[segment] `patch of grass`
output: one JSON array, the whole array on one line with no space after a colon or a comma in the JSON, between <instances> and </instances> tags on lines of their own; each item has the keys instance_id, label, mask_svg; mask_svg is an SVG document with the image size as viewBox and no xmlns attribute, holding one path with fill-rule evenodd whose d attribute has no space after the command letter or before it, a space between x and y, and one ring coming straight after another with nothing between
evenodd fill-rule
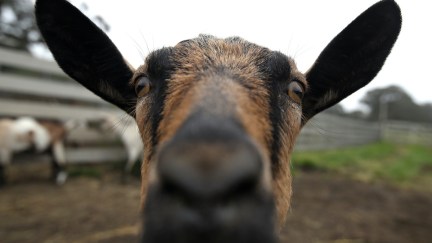
<instances>
[{"instance_id":1,"label":"patch of grass","mask_svg":"<svg viewBox=\"0 0 432 243\"><path fill-rule=\"evenodd\" d=\"M117 162L113 162L104 164L90 165L72 165L68 166L68 175L71 177L86 177L99 179L103 178L105 174L112 174L112 172L118 174L119 176L124 173L125 165L125 161L119 161ZM130 176L137 178L141 178L140 171L141 173L141 163L136 162L131 172Z\"/></svg>"},{"instance_id":2,"label":"patch of grass","mask_svg":"<svg viewBox=\"0 0 432 243\"><path fill-rule=\"evenodd\" d=\"M68 175L71 177L79 177L83 176L84 177L97 178L101 178L102 174L101 171L95 168L87 167L76 167L68 170Z\"/></svg>"},{"instance_id":3,"label":"patch of grass","mask_svg":"<svg viewBox=\"0 0 432 243\"><path fill-rule=\"evenodd\" d=\"M313 168L316 170L323 170L341 173L348 176L368 181L377 180L383 180L398 184L415 186L419 182L427 182L425 186L432 187L430 183L432 180L432 148L420 145L399 145L388 143L377 143L358 147L333 150L309 152L296 152L293 154L292 163L294 171L304 168Z\"/></svg>"},{"instance_id":4,"label":"patch of grass","mask_svg":"<svg viewBox=\"0 0 432 243\"><path fill-rule=\"evenodd\" d=\"M136 177L137 178L141 178L141 163L140 161L136 161L133 166L131 171L130 176ZM126 164L125 161L121 161L119 162L111 163L111 169L120 173L123 173L125 169Z\"/></svg>"}]
</instances>

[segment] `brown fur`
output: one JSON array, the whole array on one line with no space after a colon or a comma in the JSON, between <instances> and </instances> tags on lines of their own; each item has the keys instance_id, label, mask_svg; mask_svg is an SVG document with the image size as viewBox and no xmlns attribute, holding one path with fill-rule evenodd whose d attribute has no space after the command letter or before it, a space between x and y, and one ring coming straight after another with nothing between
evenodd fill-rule
<instances>
[{"instance_id":1,"label":"brown fur","mask_svg":"<svg viewBox=\"0 0 432 243\"><path fill-rule=\"evenodd\" d=\"M168 83L167 95L163 109L163 119L158 126L159 142L160 146L173 137L192 111L202 106L211 107L209 111L223 117L234 114L244 127L249 136L253 139L260 150L264 163L262 182L267 189L273 192L276 199L276 206L278 214L278 224L282 224L288 211L291 194L291 182L289 158L293 148L293 143L300 130L301 122L301 111L299 105L292 103L288 103L283 117L284 123L281 130L282 146L279 152L280 162L276 169L277 173L272 175L270 160L272 139L271 135L272 129L269 117L270 109L269 98L270 94L266 87L265 78L258 68L259 64L271 54L269 50L242 40L230 41L213 38L208 39L199 38L186 43L180 43L175 48L174 59L183 66L172 75ZM145 201L148 184L157 180L157 176L152 170L153 159L148 150L151 145L150 123L148 117L149 100L145 97L137 103L136 116L143 138L146 156L142 168L143 181L142 192L143 204ZM297 70L293 61L289 59L293 76L306 84L304 76ZM137 69L134 77L145 74L147 68L146 64ZM227 72L220 74L216 68L225 68ZM225 99L221 100L219 94L222 94ZM238 81L242 79L242 85Z\"/></svg>"},{"instance_id":2,"label":"brown fur","mask_svg":"<svg viewBox=\"0 0 432 243\"><path fill-rule=\"evenodd\" d=\"M67 134L67 130L63 124L59 122L47 121L39 121L40 125L41 125L47 130L50 135L51 139L51 144L55 143L56 142L63 141L65 138Z\"/></svg>"}]
</instances>

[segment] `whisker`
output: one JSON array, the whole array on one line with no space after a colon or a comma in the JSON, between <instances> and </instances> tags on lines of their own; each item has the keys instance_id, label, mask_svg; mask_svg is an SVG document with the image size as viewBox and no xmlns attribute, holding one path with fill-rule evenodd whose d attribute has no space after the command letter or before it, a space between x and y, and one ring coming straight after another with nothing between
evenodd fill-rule
<instances>
[{"instance_id":1,"label":"whisker","mask_svg":"<svg viewBox=\"0 0 432 243\"><path fill-rule=\"evenodd\" d=\"M141 29L139 29L139 33L145 44L148 52L149 54L151 51L148 45L148 43Z\"/></svg>"},{"instance_id":2,"label":"whisker","mask_svg":"<svg viewBox=\"0 0 432 243\"><path fill-rule=\"evenodd\" d=\"M139 44L136 40L135 38L130 35L129 37L132 41L133 42L135 47L139 53L142 60L144 63L145 59L146 55L145 56L144 52Z\"/></svg>"}]
</instances>

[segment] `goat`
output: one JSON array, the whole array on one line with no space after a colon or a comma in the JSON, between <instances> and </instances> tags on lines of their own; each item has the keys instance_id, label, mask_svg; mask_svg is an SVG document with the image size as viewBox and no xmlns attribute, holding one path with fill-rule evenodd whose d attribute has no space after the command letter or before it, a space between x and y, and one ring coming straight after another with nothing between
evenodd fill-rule
<instances>
[{"instance_id":1,"label":"goat","mask_svg":"<svg viewBox=\"0 0 432 243\"><path fill-rule=\"evenodd\" d=\"M33 147L39 152L43 151L48 147L50 139L48 133L37 121L32 118L28 117L23 117L15 120L9 119L0 119L0 147L2 152L2 156L1 156L3 164L8 164L11 160L13 152L18 152L23 151L29 149Z\"/></svg>"},{"instance_id":2,"label":"goat","mask_svg":"<svg viewBox=\"0 0 432 243\"><path fill-rule=\"evenodd\" d=\"M28 117L23 117L15 120L9 119L1 119L0 122L0 182L1 186L5 183L4 172L4 167L10 164L14 153L20 152L34 148L37 152L41 152L49 148L50 138L48 131L32 118Z\"/></svg>"},{"instance_id":3,"label":"goat","mask_svg":"<svg viewBox=\"0 0 432 243\"><path fill-rule=\"evenodd\" d=\"M61 185L65 182L67 175L64 169L66 162L66 158L64 148L64 141L69 131L76 127L76 121L70 121L65 123L52 121L36 121L35 119L28 117L23 117L15 120L9 119L4 119L0 120L0 185L6 184L5 183L4 167L8 166L12 161L13 154L19 152L29 150L33 148L38 153L40 153L48 150L52 155L52 175L57 184Z\"/></svg>"},{"instance_id":4,"label":"goat","mask_svg":"<svg viewBox=\"0 0 432 243\"><path fill-rule=\"evenodd\" d=\"M70 132L75 129L79 127L84 126L83 122L78 120L69 120L65 122L60 121L40 120L39 123L48 131L50 138L50 144L49 148L52 155L52 172L53 178L58 185L64 184L67 178L67 173L65 169L67 161L66 162L65 141Z\"/></svg>"},{"instance_id":5,"label":"goat","mask_svg":"<svg viewBox=\"0 0 432 243\"><path fill-rule=\"evenodd\" d=\"M113 115L105 115L102 119L102 121L98 121L100 124L100 129L105 132L108 131L113 131L121 140L124 146L127 153L127 159L125 167L123 173L123 179L126 180L128 175L131 173L133 167L142 155L143 151L143 146L140 134L137 126L134 120L130 119L124 119L120 120Z\"/></svg>"},{"instance_id":6,"label":"goat","mask_svg":"<svg viewBox=\"0 0 432 243\"><path fill-rule=\"evenodd\" d=\"M293 59L279 52L270 50L237 37L222 39L207 35L201 35L196 38L182 41L173 47L162 48L149 54L144 64L135 70L130 67L107 35L66 0L37 0L35 13L39 28L48 46L60 67L71 77L96 94L130 114L137 122L144 145L144 160L142 166L142 180L143 242L190 242L277 242L277 228L283 224L290 205L291 193L290 156L301 128L317 113L335 104L370 82L380 70L398 37L401 27L401 12L394 0L383 0L373 5L352 22L329 43L309 70L303 74L297 68Z\"/></svg>"}]
</instances>

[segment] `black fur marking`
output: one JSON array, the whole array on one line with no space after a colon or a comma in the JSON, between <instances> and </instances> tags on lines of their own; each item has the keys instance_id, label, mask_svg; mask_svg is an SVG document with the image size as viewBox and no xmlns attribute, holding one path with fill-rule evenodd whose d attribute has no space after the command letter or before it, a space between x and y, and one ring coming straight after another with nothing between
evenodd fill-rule
<instances>
[{"instance_id":1,"label":"black fur marking","mask_svg":"<svg viewBox=\"0 0 432 243\"><path fill-rule=\"evenodd\" d=\"M282 147L280 137L282 119L281 108L282 101L280 100L282 96L279 94L283 93L291 75L291 70L288 57L279 52L272 52L263 64L259 66L262 73L263 72L266 79L270 96L269 105L270 108L269 117L272 129L272 138L270 148L272 171L273 174L277 173L279 160L279 152Z\"/></svg>"},{"instance_id":2,"label":"black fur marking","mask_svg":"<svg viewBox=\"0 0 432 243\"><path fill-rule=\"evenodd\" d=\"M150 156L153 156L155 151L154 150L159 142L159 138L158 129L160 122L163 118L163 114L162 114L165 102L167 95L167 82L170 77L174 71L174 67L171 58L173 52L173 48L163 48L153 52L148 56L147 61L148 68L147 69L147 76L151 79L155 89L152 95L151 100L152 100L147 120L151 123L151 138Z\"/></svg>"},{"instance_id":3,"label":"black fur marking","mask_svg":"<svg viewBox=\"0 0 432 243\"><path fill-rule=\"evenodd\" d=\"M291 75L291 72L289 60L287 56L281 53L276 51L272 51L266 59L259 67L262 72L266 75L271 82L285 82L289 80Z\"/></svg>"},{"instance_id":4,"label":"black fur marking","mask_svg":"<svg viewBox=\"0 0 432 243\"><path fill-rule=\"evenodd\" d=\"M159 81L161 80L165 80L169 79L174 70L174 66L172 61L171 58L173 52L173 48L171 47L167 47L169 48L163 48L155 51L151 53L149 57L147 59L147 75L148 75L150 79Z\"/></svg>"}]
</instances>

